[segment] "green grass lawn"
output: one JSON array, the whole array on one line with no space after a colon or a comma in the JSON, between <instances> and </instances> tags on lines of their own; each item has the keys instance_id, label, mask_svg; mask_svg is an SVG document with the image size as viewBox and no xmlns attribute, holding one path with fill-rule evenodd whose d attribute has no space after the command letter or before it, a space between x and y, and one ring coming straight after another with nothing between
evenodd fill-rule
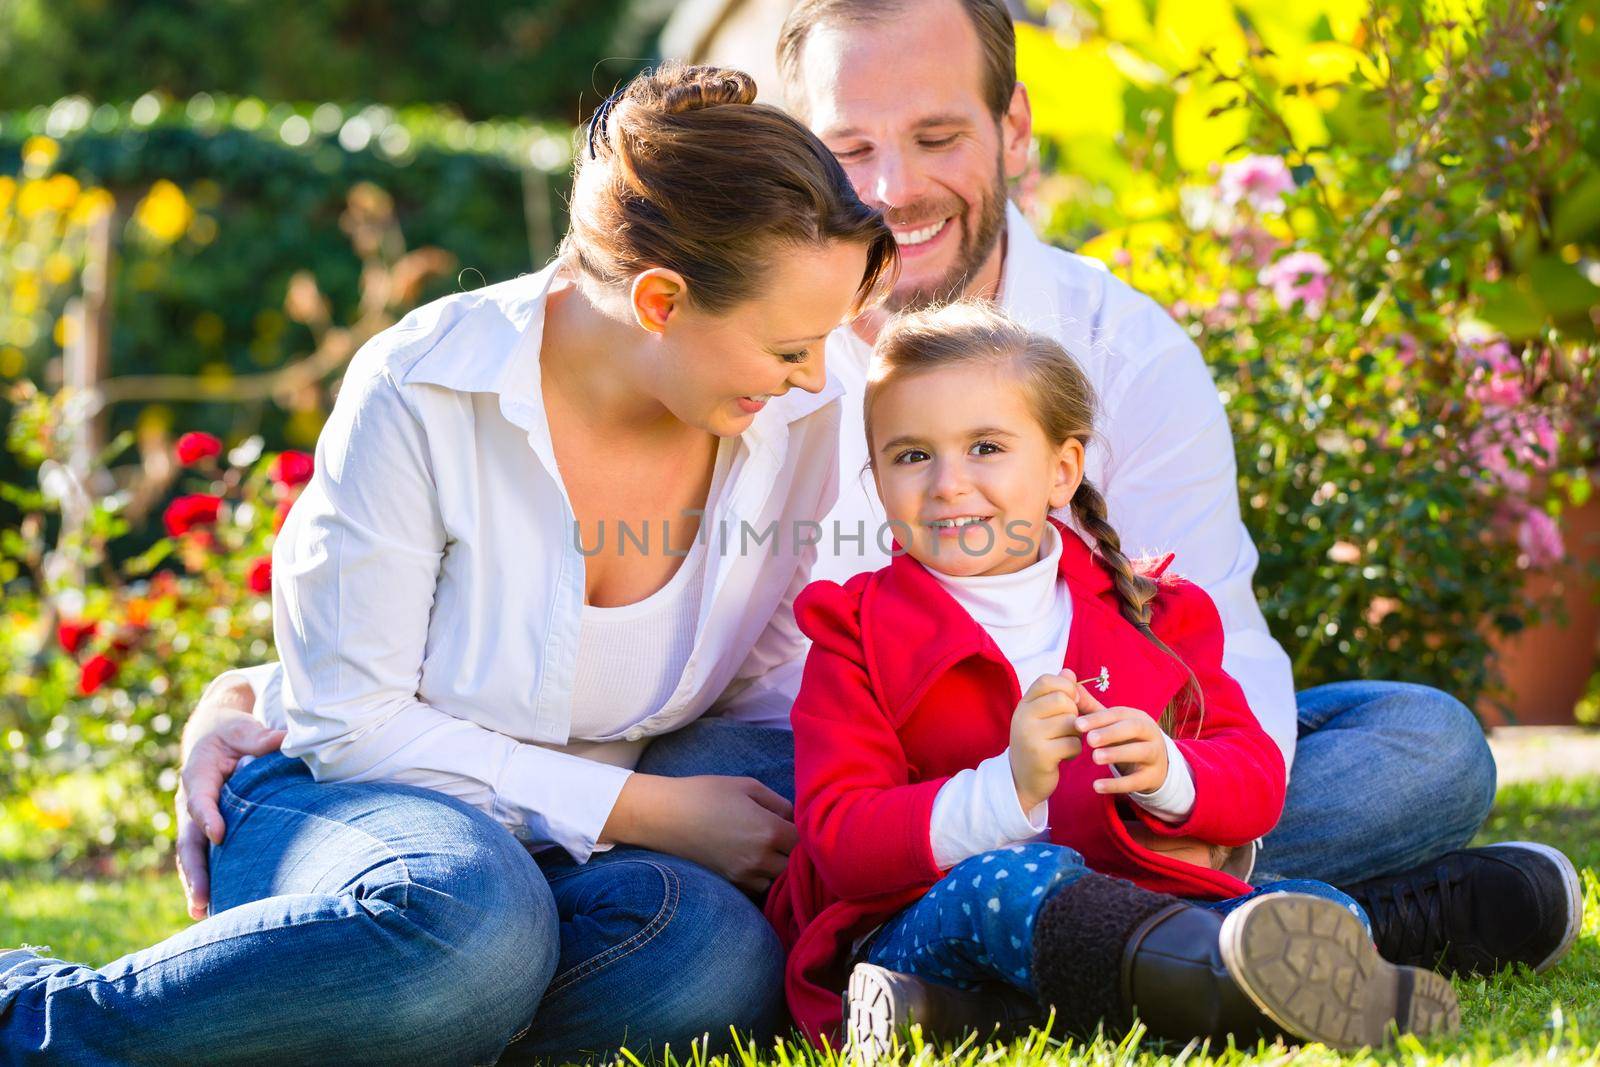
<instances>
[{"instance_id":1,"label":"green grass lawn","mask_svg":"<svg viewBox=\"0 0 1600 1067\"><path fill-rule=\"evenodd\" d=\"M1198 1049L1139 1045L1136 1041L1063 1044L1042 1037L1009 1047L910 1050L917 1064L1068 1064L1076 1066L1168 1063L1249 1065L1398 1063L1413 1064L1600 1064L1600 777L1513 785L1503 789L1481 841L1535 839L1562 847L1584 871L1587 893L1585 930L1569 959L1546 975L1512 974L1457 982L1463 1005L1464 1031L1451 1041L1424 1042L1404 1039L1394 1048L1371 1054L1339 1054L1316 1046L1298 1049L1270 1046L1201 1055ZM26 943L51 945L55 955L99 964L154 941L187 923L175 876L100 883L0 879L0 948ZM750 1050L739 1067L782 1067L833 1060L808 1048Z\"/></svg>"}]
</instances>

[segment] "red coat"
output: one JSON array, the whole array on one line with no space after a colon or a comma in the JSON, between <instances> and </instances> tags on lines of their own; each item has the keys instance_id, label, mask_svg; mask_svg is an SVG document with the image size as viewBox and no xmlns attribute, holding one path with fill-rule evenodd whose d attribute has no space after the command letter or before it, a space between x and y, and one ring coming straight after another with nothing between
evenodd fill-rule
<instances>
[{"instance_id":1,"label":"red coat","mask_svg":"<svg viewBox=\"0 0 1600 1067\"><path fill-rule=\"evenodd\" d=\"M785 988L795 1021L814 1039L836 1032L852 941L915 902L943 876L930 851L930 818L935 795L949 777L1007 749L1011 716L1021 697L1018 678L992 639L918 562L902 554L880 571L854 576L844 586L820 580L806 588L795 604L799 626L813 641L792 718L795 736L798 845L769 895L766 911L789 951ZM1063 765L1060 787L1048 802L1052 841L1078 850L1091 868L1162 892L1215 900L1241 895L1251 888L1229 875L1154 852L1135 844L1123 820L1137 818L1156 835L1194 837L1218 845L1243 845L1273 828L1284 804L1286 774L1281 752L1255 720L1238 685L1221 668L1223 632L1215 607L1202 589L1178 578L1162 577L1151 627L1193 670L1206 700L1198 738L1192 713L1180 717L1173 737L1192 770L1197 796L1189 819L1168 825L1127 800L1095 793L1090 782L1112 771L1081 756ZM1070 587L1073 613L1064 665L1086 680L1107 669L1110 683L1098 699L1159 714L1186 683L1187 674L1119 614L1111 577L1078 536L1064 529L1060 574Z\"/></svg>"}]
</instances>

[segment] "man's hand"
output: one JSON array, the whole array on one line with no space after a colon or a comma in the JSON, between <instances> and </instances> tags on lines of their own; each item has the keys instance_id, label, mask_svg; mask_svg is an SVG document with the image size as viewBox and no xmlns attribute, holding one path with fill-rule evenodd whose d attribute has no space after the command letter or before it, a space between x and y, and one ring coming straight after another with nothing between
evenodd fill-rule
<instances>
[{"instance_id":1,"label":"man's hand","mask_svg":"<svg viewBox=\"0 0 1600 1067\"><path fill-rule=\"evenodd\" d=\"M1077 729L1081 688L1070 669L1056 674L1043 675L1032 684L1014 711L1010 733L1009 759L1019 801L1024 813L1030 812L1054 793L1059 784L1061 762L1076 757L1082 748Z\"/></svg>"},{"instance_id":2,"label":"man's hand","mask_svg":"<svg viewBox=\"0 0 1600 1067\"><path fill-rule=\"evenodd\" d=\"M185 729L182 748L183 758L176 798L178 871L192 919L204 919L210 906L208 844L221 844L227 829L219 807L222 785L244 756L261 756L280 749L285 732L268 729L250 714L255 699L247 683L237 682L220 686L213 684L202 697Z\"/></svg>"},{"instance_id":3,"label":"man's hand","mask_svg":"<svg viewBox=\"0 0 1600 1067\"><path fill-rule=\"evenodd\" d=\"M1102 794L1150 793L1158 789L1167 781L1168 761L1164 736L1157 722L1146 712L1130 707L1103 708L1091 695L1085 703L1084 712L1077 724L1096 764L1114 764L1120 777L1097 778L1093 787Z\"/></svg>"}]
</instances>

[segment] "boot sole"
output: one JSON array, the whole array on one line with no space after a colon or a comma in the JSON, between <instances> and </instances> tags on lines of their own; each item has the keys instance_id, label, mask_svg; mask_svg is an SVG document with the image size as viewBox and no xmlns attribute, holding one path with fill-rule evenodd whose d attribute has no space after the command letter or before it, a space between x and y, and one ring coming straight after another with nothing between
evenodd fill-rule
<instances>
[{"instance_id":1,"label":"boot sole","mask_svg":"<svg viewBox=\"0 0 1600 1067\"><path fill-rule=\"evenodd\" d=\"M1564 958L1572 949L1581 930L1584 906L1584 896L1583 887L1577 871L1569 858L1557 849L1537 842L1513 841L1496 843L1507 846L1515 846L1535 853L1549 860L1560 872L1568 900L1567 923L1562 939L1556 948L1532 968L1536 973L1543 973Z\"/></svg>"},{"instance_id":2,"label":"boot sole","mask_svg":"<svg viewBox=\"0 0 1600 1067\"><path fill-rule=\"evenodd\" d=\"M865 1064L871 1064L890 1054L896 1033L910 1023L908 1006L903 1002L891 972L871 964L859 963L852 970L844 1000L846 1051Z\"/></svg>"},{"instance_id":3,"label":"boot sole","mask_svg":"<svg viewBox=\"0 0 1600 1067\"><path fill-rule=\"evenodd\" d=\"M1453 1033L1461 1027L1458 1000L1449 980L1431 971L1384 962L1359 919L1342 904L1322 898L1286 892L1258 897L1226 916L1220 936L1221 957L1232 977L1257 1006L1289 1035L1341 1049L1381 1047L1398 1032L1423 1036Z\"/></svg>"}]
</instances>

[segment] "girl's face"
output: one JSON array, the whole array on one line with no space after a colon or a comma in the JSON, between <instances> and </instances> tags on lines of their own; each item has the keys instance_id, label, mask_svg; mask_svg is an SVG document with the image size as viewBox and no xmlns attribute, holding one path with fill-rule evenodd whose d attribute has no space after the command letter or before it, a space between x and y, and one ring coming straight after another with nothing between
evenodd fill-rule
<instances>
[{"instance_id":1,"label":"girl's face","mask_svg":"<svg viewBox=\"0 0 1600 1067\"><path fill-rule=\"evenodd\" d=\"M1005 362L962 364L910 374L879 387L873 402L871 456L876 486L897 539L909 554L929 568L955 577L1011 573L1038 561L1049 510L1067 505L1082 478L1084 449L1076 439L1054 447L1035 418L1015 371Z\"/></svg>"},{"instance_id":2,"label":"girl's face","mask_svg":"<svg viewBox=\"0 0 1600 1067\"><path fill-rule=\"evenodd\" d=\"M785 246L775 255L763 292L715 315L697 308L669 280L682 278L672 272L650 271L635 280L634 307L640 323L656 334L657 356L653 361L651 391L678 420L719 436L735 436L747 429L768 400L795 387L817 394L826 382L824 354L826 336L849 315L866 268L867 248L857 243L833 242L823 246Z\"/></svg>"}]
</instances>

